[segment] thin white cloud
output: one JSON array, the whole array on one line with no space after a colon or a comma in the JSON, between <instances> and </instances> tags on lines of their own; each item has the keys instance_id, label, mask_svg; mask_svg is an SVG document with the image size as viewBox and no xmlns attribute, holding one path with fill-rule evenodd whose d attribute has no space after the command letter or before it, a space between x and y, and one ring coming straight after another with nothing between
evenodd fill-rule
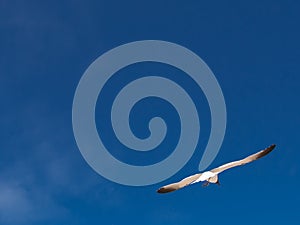
<instances>
[{"instance_id":1,"label":"thin white cloud","mask_svg":"<svg viewBox=\"0 0 300 225\"><path fill-rule=\"evenodd\" d=\"M8 180L0 180L0 224L5 224L9 225L18 224L29 224L27 223L49 220L58 216L62 218L66 217L69 211L63 207L55 202L49 192L45 192L42 188L35 185L30 186L30 184L22 183L22 179L18 180L17 178L14 179L12 178Z\"/></svg>"},{"instance_id":2,"label":"thin white cloud","mask_svg":"<svg viewBox=\"0 0 300 225\"><path fill-rule=\"evenodd\" d=\"M28 194L26 190L16 185L4 183L0 183L0 219L1 223L6 224L25 221L31 220L34 218L30 218L34 209L34 205Z\"/></svg>"}]
</instances>

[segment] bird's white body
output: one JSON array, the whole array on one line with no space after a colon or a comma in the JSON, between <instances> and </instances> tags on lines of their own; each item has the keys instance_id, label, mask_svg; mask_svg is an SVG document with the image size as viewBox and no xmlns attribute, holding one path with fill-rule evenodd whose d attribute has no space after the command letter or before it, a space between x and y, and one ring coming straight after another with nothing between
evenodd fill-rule
<instances>
[{"instance_id":1,"label":"bird's white body","mask_svg":"<svg viewBox=\"0 0 300 225\"><path fill-rule=\"evenodd\" d=\"M197 179L192 183L195 183L205 181L212 177L214 177L216 174L210 171L205 171L207 172L202 173L202 175Z\"/></svg>"}]
</instances>

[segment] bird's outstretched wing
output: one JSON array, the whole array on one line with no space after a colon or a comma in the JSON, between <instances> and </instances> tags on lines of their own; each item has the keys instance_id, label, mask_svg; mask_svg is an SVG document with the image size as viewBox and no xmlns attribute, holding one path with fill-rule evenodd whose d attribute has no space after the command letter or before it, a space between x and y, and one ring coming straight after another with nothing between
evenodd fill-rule
<instances>
[{"instance_id":1,"label":"bird's outstretched wing","mask_svg":"<svg viewBox=\"0 0 300 225\"><path fill-rule=\"evenodd\" d=\"M166 193L174 191L184 187L190 184L194 181L198 179L201 175L203 173L198 173L183 179L184 180L178 181L180 182L170 184L162 187L157 190L158 193Z\"/></svg>"},{"instance_id":2,"label":"bird's outstretched wing","mask_svg":"<svg viewBox=\"0 0 300 225\"><path fill-rule=\"evenodd\" d=\"M274 149L276 145L274 144L267 148L249 156L243 159L236 161L231 162L223 165L214 169L211 170L211 172L218 174L224 171L233 167L240 166L249 163L262 157L268 154L269 153Z\"/></svg>"}]
</instances>

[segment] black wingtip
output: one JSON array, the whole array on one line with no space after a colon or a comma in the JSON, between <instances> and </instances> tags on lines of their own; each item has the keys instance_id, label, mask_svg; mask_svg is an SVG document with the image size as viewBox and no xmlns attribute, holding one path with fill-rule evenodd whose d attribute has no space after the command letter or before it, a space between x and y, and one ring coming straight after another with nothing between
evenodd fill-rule
<instances>
[{"instance_id":1,"label":"black wingtip","mask_svg":"<svg viewBox=\"0 0 300 225\"><path fill-rule=\"evenodd\" d=\"M160 194L162 194L166 193L171 192L171 191L167 189L162 187L163 188L159 188L156 192Z\"/></svg>"},{"instance_id":2,"label":"black wingtip","mask_svg":"<svg viewBox=\"0 0 300 225\"><path fill-rule=\"evenodd\" d=\"M273 144L269 146L268 149L273 150L276 146L276 144Z\"/></svg>"},{"instance_id":3,"label":"black wingtip","mask_svg":"<svg viewBox=\"0 0 300 225\"><path fill-rule=\"evenodd\" d=\"M164 193L162 190L162 188L159 189L155 192L160 193Z\"/></svg>"},{"instance_id":4,"label":"black wingtip","mask_svg":"<svg viewBox=\"0 0 300 225\"><path fill-rule=\"evenodd\" d=\"M260 158L268 154L273 151L273 150L276 146L277 145L273 144L271 145L262 151L261 154L259 154L258 158Z\"/></svg>"},{"instance_id":5,"label":"black wingtip","mask_svg":"<svg viewBox=\"0 0 300 225\"><path fill-rule=\"evenodd\" d=\"M162 187L160 188L156 191L156 192L160 194L162 194L172 192L178 189L172 188L168 188Z\"/></svg>"}]
</instances>

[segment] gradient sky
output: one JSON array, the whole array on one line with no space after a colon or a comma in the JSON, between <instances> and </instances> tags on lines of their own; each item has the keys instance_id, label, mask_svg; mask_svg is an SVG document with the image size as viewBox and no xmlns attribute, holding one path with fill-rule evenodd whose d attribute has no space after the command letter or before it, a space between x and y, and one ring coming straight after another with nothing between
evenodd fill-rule
<instances>
[{"instance_id":1,"label":"gradient sky","mask_svg":"<svg viewBox=\"0 0 300 225\"><path fill-rule=\"evenodd\" d=\"M299 146L300 108L299 104L300 88L300 26L299 1L293 1L185 1L81 1L20 1L0 0L0 7L0 161L0 225L31 224L56 225L117 224L163 224L231 224L300 224L299 186L300 182ZM246 156L274 143L278 146L270 155L252 164L226 172L220 176L221 187L213 185L203 189L200 184L166 195L158 195L155 191L160 186L180 179L196 172L208 138L210 121L207 103L201 91L195 94L191 83L192 94L200 110L201 134L197 150L187 165L178 173L161 183L143 187L132 187L120 185L107 180L92 170L82 157L75 142L72 127L72 103L76 87L83 73L92 62L103 53L121 44L144 39L155 39L173 42L189 48L201 57L213 71L223 91L227 108L227 130L221 150L209 168L216 167L223 163ZM160 153L141 162L139 156L121 153L116 148L112 154L126 162L146 164L160 159ZM166 103L152 100L144 107L135 107L136 112ZM172 140L161 153L166 156L171 152ZM168 68L153 65L157 72L167 73ZM132 127L143 136L145 131L138 126ZM115 140L103 132L109 145ZM180 73L174 72L176 80L182 81ZM150 72L149 65L137 69ZM97 113L96 121L101 128L101 118ZM179 135L174 131L169 138L173 140ZM144 116L136 116L137 123ZM167 104L162 110L171 110ZM124 72L130 74L135 68ZM170 116L176 118L176 114Z\"/></svg>"}]
</instances>

